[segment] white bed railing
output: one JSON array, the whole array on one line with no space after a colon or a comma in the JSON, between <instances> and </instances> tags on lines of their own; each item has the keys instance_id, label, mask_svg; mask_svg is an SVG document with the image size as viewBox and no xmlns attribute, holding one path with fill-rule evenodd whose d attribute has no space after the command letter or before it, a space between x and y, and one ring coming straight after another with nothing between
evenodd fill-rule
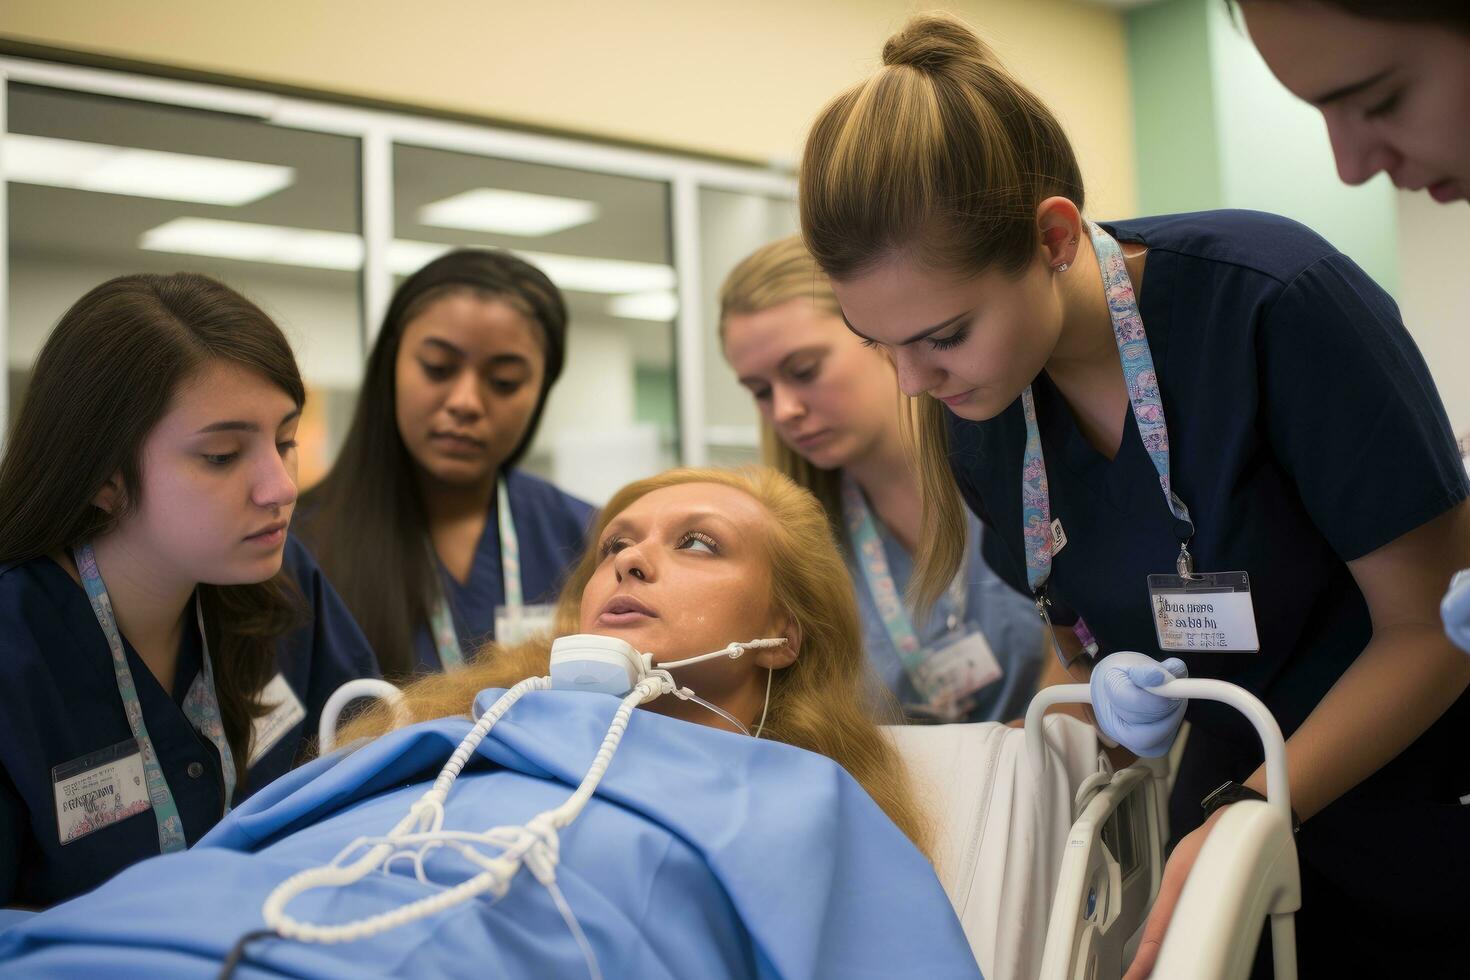
<instances>
[{"instance_id":1,"label":"white bed railing","mask_svg":"<svg viewBox=\"0 0 1470 980\"><path fill-rule=\"evenodd\" d=\"M1275 719L1257 698L1236 685L1209 679L1175 679L1148 690L1164 696L1217 701L1234 707L1250 720L1262 742L1266 757L1267 802L1247 801L1233 805L1218 820L1201 851L1178 902L1152 975L1159 980L1230 980L1248 975L1263 919L1270 918L1276 980L1296 980L1294 913L1300 906L1299 872L1292 833L1285 743ZM1163 789L1155 771L1144 761L1115 774L1107 786L1082 806L1067 843L1040 976L1045 980L1119 976L1140 917L1139 896L1146 894L1145 909L1157 893L1162 861ZM1045 773L1048 758L1040 721L1048 708L1059 703L1092 703L1088 684L1044 688L1032 701L1025 719L1028 764L1038 779ZM1113 836L1130 833L1142 862L1123 861L1104 838L1111 821ZM1142 839L1129 807L1141 807L1147 830Z\"/></svg>"}]
</instances>

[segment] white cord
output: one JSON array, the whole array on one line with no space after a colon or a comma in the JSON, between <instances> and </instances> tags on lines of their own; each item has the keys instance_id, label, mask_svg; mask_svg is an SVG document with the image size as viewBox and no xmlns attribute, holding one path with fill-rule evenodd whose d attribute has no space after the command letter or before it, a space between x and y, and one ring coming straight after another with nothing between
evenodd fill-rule
<instances>
[{"instance_id":1,"label":"white cord","mask_svg":"<svg viewBox=\"0 0 1470 980\"><path fill-rule=\"evenodd\" d=\"M368 938L446 910L487 892L502 898L522 865L547 888L586 960L590 977L599 980L602 975L590 944L555 882L555 867L559 859L559 831L577 819L608 768L636 705L673 690L672 680L666 675L648 677L625 696L586 775L574 793L560 806L537 815L525 825L496 827L480 833L442 830L443 803L453 783L490 729L526 691L550 688L550 677L528 679L510 689L485 713L446 763L435 782L386 837L359 839L343 850L330 864L296 874L277 887L265 901L262 912L267 925L282 936L310 942L335 943ZM427 883L422 858L432 849L447 846L481 869L480 873L445 890L390 911L338 925L324 925L296 920L284 911L291 900L312 889L349 886L375 870L407 857L414 861L416 878ZM340 863L366 845L367 852L347 866ZM499 855L486 855L475 848L475 844L499 848Z\"/></svg>"},{"instance_id":2,"label":"white cord","mask_svg":"<svg viewBox=\"0 0 1470 980\"><path fill-rule=\"evenodd\" d=\"M309 942L336 943L368 938L441 912L487 892L502 898L522 866L526 867L547 890L584 955L591 978L601 980L601 973L591 946L554 879L559 856L559 832L576 819L595 792L621 741L635 707L666 693L702 704L749 734L748 729L725 710L676 685L667 669L727 656L735 659L747 650L780 646L787 642L785 637L734 643L719 651L663 665L648 674L623 698L592 763L577 789L560 806L536 815L526 825L494 827L479 833L443 830L444 803L453 784L490 730L527 691L550 689L551 677L530 678L513 686L484 713L445 764L432 787L411 806L408 814L382 838L357 838L326 865L300 872L278 885L263 903L262 914L267 925L281 936ZM309 890L350 886L377 868L386 872L395 861L412 860L416 879L428 884L423 861L432 850L446 846L482 870L477 874L437 893L392 910L335 926L300 921L286 914L287 904ZM769 702L771 673L768 669L766 702L756 736L763 727ZM341 863L365 847L367 851L349 865ZM498 848L499 854L486 855L476 845Z\"/></svg>"},{"instance_id":3,"label":"white cord","mask_svg":"<svg viewBox=\"0 0 1470 980\"><path fill-rule=\"evenodd\" d=\"M748 727L726 710L700 697L687 687L675 687L672 676L667 671L660 668L651 672L649 677L661 677L667 680L669 688L669 693L685 701L692 701L719 715L733 725L743 734L747 736L751 734Z\"/></svg>"},{"instance_id":4,"label":"white cord","mask_svg":"<svg viewBox=\"0 0 1470 980\"><path fill-rule=\"evenodd\" d=\"M759 738L763 730L768 711L773 673L773 669L768 666L768 676L764 700L761 717L756 731L754 737Z\"/></svg>"},{"instance_id":5,"label":"white cord","mask_svg":"<svg viewBox=\"0 0 1470 980\"><path fill-rule=\"evenodd\" d=\"M779 647L787 643L787 637L750 640L742 643L735 642L720 650L678 661L658 663L658 667L665 670L687 666L722 657L736 659L748 650Z\"/></svg>"}]
</instances>

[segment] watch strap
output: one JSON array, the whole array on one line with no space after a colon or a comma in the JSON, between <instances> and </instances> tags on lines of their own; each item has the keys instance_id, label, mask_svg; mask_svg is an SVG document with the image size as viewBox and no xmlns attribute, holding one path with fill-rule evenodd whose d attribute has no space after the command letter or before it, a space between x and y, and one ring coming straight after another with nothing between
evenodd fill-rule
<instances>
[{"instance_id":1,"label":"watch strap","mask_svg":"<svg viewBox=\"0 0 1470 980\"><path fill-rule=\"evenodd\" d=\"M1267 797L1255 789L1233 781L1227 781L1206 796L1201 802L1203 818L1207 820L1215 811L1229 804L1249 799L1267 802ZM1293 835L1299 831L1300 821L1294 809L1289 810Z\"/></svg>"}]
</instances>

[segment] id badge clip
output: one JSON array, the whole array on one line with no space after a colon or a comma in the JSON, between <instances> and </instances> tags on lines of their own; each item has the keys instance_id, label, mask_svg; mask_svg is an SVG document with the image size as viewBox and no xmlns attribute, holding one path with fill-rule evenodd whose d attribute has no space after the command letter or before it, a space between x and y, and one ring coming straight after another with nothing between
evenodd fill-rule
<instances>
[{"instance_id":1,"label":"id badge clip","mask_svg":"<svg viewBox=\"0 0 1470 980\"><path fill-rule=\"evenodd\" d=\"M1193 570L1193 561L1186 544L1182 544L1175 575L1160 574L1147 576L1152 613L1160 648L1167 652L1259 652L1259 641L1250 590L1249 575L1246 571L1198 573Z\"/></svg>"}]
</instances>

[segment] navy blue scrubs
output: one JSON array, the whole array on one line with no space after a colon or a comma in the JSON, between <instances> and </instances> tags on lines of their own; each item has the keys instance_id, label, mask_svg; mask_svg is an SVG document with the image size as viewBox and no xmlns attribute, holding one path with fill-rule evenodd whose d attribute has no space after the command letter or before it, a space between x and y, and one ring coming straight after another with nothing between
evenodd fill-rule
<instances>
[{"instance_id":1,"label":"navy blue scrubs","mask_svg":"<svg viewBox=\"0 0 1470 980\"><path fill-rule=\"evenodd\" d=\"M1470 491L1436 387L1392 300L1349 260L1308 229L1280 217L1250 212L1211 212L1103 224L1116 239L1148 246L1139 307L1157 370L1169 431L1174 487L1189 508L1198 532L1190 545L1198 571L1248 571L1261 647L1259 654L1182 654L1191 676L1229 679L1258 695L1290 736L1361 652L1373 636L1368 607L1347 565L1460 504ZM1465 945L1463 891L1470 879L1470 771L1470 696L1462 696L1422 737L1393 761L1305 824L1298 838L1305 894L1298 925L1302 974L1326 976L1330 962L1352 963L1351 975L1431 976ZM1110 461L1085 440L1057 389L1043 373L1033 386L1054 517L1061 520L1068 542L1054 560L1049 590L1058 623L1083 616L1105 653L1138 650L1161 659L1145 577L1173 571L1179 547L1174 524L1130 410L1118 454ZM1020 470L1026 430L1019 401L983 424L950 417L951 465L964 499L992 531L985 539L990 561L1019 591L1027 592L1021 529ZM1187 709L1192 726L1170 808L1174 840L1201 824L1200 799L1222 782L1245 780L1261 761L1260 745L1245 720L1224 706L1198 701ZM1361 735L1372 739L1376 719L1364 717Z\"/></svg>"},{"instance_id":2,"label":"navy blue scrubs","mask_svg":"<svg viewBox=\"0 0 1470 980\"><path fill-rule=\"evenodd\" d=\"M82 586L49 557L0 568L0 905L46 906L89 890L131 864L160 852L153 810L134 815L61 846L51 775L52 768L131 739L106 640ZM316 735L322 705L335 689L350 679L379 675L376 660L354 619L304 547L289 537L283 562L307 602L312 619L281 640L277 663L282 674L307 714L252 766L235 795L235 805L289 770L299 760L306 741ZM170 697L124 637L124 645L147 728L177 806L190 847L220 820L223 809L223 776L218 751L185 719L182 700L203 664L198 630L185 628Z\"/></svg>"},{"instance_id":3,"label":"navy blue scrubs","mask_svg":"<svg viewBox=\"0 0 1470 980\"><path fill-rule=\"evenodd\" d=\"M519 544L523 598L529 604L554 602L567 574L581 557L596 508L536 477L513 469L506 476L507 493ZM496 608L505 604L497 505L492 495L487 519L466 582L460 583L442 565L438 566L462 651L467 659L494 635ZM416 665L419 672L437 672L443 667L428 626L423 625L415 634Z\"/></svg>"}]
</instances>

